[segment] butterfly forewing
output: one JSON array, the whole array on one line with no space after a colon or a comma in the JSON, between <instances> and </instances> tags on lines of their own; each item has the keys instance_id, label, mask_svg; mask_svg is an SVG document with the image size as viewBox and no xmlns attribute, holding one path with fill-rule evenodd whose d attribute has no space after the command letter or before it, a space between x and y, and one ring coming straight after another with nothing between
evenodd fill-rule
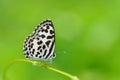
<instances>
[{"instance_id":1,"label":"butterfly forewing","mask_svg":"<svg viewBox=\"0 0 120 80\"><path fill-rule=\"evenodd\" d=\"M34 34L32 34L26 38L24 45L24 54L26 58L33 59L38 59L47 60L51 59L55 57L54 51L55 45L55 32L53 24L51 20L46 20L39 24L33 33Z\"/></svg>"}]
</instances>

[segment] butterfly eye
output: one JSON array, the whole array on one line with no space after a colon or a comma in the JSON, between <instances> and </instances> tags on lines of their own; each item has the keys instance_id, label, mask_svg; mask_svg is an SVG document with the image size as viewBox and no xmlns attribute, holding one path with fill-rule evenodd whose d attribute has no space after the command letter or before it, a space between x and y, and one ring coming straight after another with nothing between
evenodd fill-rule
<instances>
[{"instance_id":1,"label":"butterfly eye","mask_svg":"<svg viewBox=\"0 0 120 80\"><path fill-rule=\"evenodd\" d=\"M54 34L55 32L53 24L51 20L47 20L45 21L44 21L38 25L36 29L34 30L33 34L32 34L26 38L25 42L24 43L24 47L23 51L24 49L24 54L26 58L38 60L48 60L53 58L57 55L55 53L54 55L55 41L55 34Z\"/></svg>"}]
</instances>

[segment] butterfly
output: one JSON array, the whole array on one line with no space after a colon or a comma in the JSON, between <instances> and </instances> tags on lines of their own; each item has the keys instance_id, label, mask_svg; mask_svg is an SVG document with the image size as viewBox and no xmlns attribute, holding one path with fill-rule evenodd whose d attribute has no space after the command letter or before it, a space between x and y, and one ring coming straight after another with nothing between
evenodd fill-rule
<instances>
[{"instance_id":1,"label":"butterfly","mask_svg":"<svg viewBox=\"0 0 120 80\"><path fill-rule=\"evenodd\" d=\"M38 25L31 35L30 35L25 39L24 43L24 47L23 49L25 57L29 59L36 60L45 60L43 61L53 60L51 59L56 57L56 54L54 53L55 45L55 30L53 24L51 20L46 20L44 21Z\"/></svg>"}]
</instances>

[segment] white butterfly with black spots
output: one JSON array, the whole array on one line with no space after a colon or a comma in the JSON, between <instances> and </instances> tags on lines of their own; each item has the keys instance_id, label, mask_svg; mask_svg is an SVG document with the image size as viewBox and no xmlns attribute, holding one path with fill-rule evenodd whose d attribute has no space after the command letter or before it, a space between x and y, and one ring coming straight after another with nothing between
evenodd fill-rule
<instances>
[{"instance_id":1,"label":"white butterfly with black spots","mask_svg":"<svg viewBox=\"0 0 120 80\"><path fill-rule=\"evenodd\" d=\"M37 26L37 27L31 35L27 37L24 43L24 47L23 49L25 57L29 59L37 60L41 60L48 61L53 59L51 58L55 58L56 54L54 53L55 43L55 32L53 24L51 20L46 20L44 21Z\"/></svg>"}]
</instances>

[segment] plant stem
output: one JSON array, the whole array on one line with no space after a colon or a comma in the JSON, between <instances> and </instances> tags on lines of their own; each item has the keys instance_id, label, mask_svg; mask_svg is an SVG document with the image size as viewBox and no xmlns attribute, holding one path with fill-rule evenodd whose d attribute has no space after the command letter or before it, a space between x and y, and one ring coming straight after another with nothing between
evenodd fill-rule
<instances>
[{"instance_id":1,"label":"plant stem","mask_svg":"<svg viewBox=\"0 0 120 80\"><path fill-rule=\"evenodd\" d=\"M75 80L79 80L77 77L70 74L62 71L49 66L47 66L48 69L54 71L63 75L70 78L70 79Z\"/></svg>"},{"instance_id":2,"label":"plant stem","mask_svg":"<svg viewBox=\"0 0 120 80\"><path fill-rule=\"evenodd\" d=\"M4 71L3 76L3 80L6 80L7 76L6 77L7 73L7 72L12 65L18 62L27 62L32 64L36 66L43 66L48 69L63 75L71 79L72 80L79 80L79 78L68 73L62 71L54 68L50 66L45 64L45 63L34 61L23 59L17 59L13 61L7 65Z\"/></svg>"}]
</instances>

